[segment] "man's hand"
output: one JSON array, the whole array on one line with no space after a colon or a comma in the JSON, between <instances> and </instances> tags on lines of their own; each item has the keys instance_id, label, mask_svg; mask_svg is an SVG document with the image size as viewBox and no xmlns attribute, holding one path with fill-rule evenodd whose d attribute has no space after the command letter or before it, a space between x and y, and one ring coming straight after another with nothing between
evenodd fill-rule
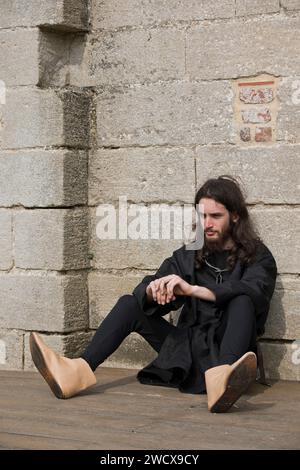
<instances>
[{"instance_id":1,"label":"man's hand","mask_svg":"<svg viewBox=\"0 0 300 470\"><path fill-rule=\"evenodd\" d=\"M163 305L172 301L176 299L175 295L184 295L188 296L192 295L193 290L193 286L192 286L177 275L169 275L153 281L147 286L146 292L148 297L152 297L152 299L158 303Z\"/></svg>"}]
</instances>

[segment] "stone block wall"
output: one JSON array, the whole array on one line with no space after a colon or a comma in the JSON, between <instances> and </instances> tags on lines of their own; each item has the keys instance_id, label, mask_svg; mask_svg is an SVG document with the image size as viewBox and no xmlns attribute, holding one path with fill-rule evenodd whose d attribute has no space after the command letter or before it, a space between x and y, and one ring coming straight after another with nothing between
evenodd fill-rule
<instances>
[{"instance_id":1,"label":"stone block wall","mask_svg":"<svg viewBox=\"0 0 300 470\"><path fill-rule=\"evenodd\" d=\"M47 335L48 342L56 346L59 352L75 354L90 337L88 306L88 281L87 276L90 263L88 255L89 233L87 181L88 169L88 153L90 142L90 90L69 84L68 71L69 62L68 44L88 30L88 6L85 1L35 1L14 0L10 2L0 0L0 229L0 290L2 300L0 310L0 368L19 369L32 367L28 352L28 336L32 329Z\"/></svg>"},{"instance_id":2,"label":"stone block wall","mask_svg":"<svg viewBox=\"0 0 300 470\"><path fill-rule=\"evenodd\" d=\"M154 204L179 205L192 204L196 189L209 177L227 173L239 178L247 195L247 203L265 241L277 260L279 274L265 334L262 341L268 377L299 380L300 317L298 305L299 289L299 207L300 91L299 48L300 0L225 0L221 2L214 0L73 0L31 1L29 7L24 0L0 1L0 272L3 303L0 308L1 348L0 367L14 368L31 367L27 341L29 331L36 329L61 351L70 355L77 354L120 296L131 292L145 274L154 272L164 259L182 244L179 240L101 240L97 237L98 205L109 204L119 208L120 196L126 196L129 204L144 204L147 208ZM154 352L138 335L132 334L106 364L139 367L154 357ZM168 320L175 321L175 313Z\"/></svg>"}]
</instances>

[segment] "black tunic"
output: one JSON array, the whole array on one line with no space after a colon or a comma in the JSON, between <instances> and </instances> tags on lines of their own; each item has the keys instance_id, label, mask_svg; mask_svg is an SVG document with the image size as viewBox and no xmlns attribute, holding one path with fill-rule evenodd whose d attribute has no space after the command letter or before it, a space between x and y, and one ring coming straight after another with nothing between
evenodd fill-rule
<instances>
[{"instance_id":1,"label":"black tunic","mask_svg":"<svg viewBox=\"0 0 300 470\"><path fill-rule=\"evenodd\" d=\"M195 250L186 250L185 245L174 251L172 256L166 259L155 274L146 276L142 281L133 291L145 315L164 315L183 306L177 324L177 328L171 331L164 341L156 359L138 372L137 378L141 383L161 386L176 387L183 393L205 393L204 371L218 365L219 345L216 339L216 331L222 322L222 313L227 302L232 298L238 295L245 294L251 298L255 307L257 334L261 335L264 331L264 327L275 285L277 270L276 263L271 253L264 244L260 244L256 256L255 262L248 266L244 266L238 261L232 271L222 273L223 280L222 284L216 284L216 274L211 268L205 265L199 270L195 268ZM151 281L170 274L176 274L192 285L200 285L208 288L215 293L216 301L214 302L187 296L177 296L175 300L165 305L147 303L146 287ZM220 268L226 268L227 250L209 255L209 263Z\"/></svg>"}]
</instances>

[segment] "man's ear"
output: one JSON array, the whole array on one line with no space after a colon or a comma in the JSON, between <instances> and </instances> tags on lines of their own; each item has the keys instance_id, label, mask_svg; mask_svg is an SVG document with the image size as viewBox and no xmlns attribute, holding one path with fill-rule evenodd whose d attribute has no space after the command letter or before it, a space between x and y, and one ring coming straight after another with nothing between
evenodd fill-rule
<instances>
[{"instance_id":1,"label":"man's ear","mask_svg":"<svg viewBox=\"0 0 300 470\"><path fill-rule=\"evenodd\" d=\"M232 222L235 223L239 220L239 215L238 217L237 213L232 213Z\"/></svg>"}]
</instances>

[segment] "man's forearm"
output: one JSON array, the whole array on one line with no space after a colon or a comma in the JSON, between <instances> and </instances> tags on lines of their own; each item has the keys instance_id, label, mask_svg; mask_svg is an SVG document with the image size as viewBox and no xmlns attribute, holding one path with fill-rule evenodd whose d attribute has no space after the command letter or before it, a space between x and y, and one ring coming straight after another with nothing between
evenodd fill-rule
<instances>
[{"instance_id":1,"label":"man's forearm","mask_svg":"<svg viewBox=\"0 0 300 470\"><path fill-rule=\"evenodd\" d=\"M216 299L216 297L214 293L210 290L205 287L201 286L192 286L192 291L191 296L194 297L201 298L199 299L210 301L215 301Z\"/></svg>"},{"instance_id":2,"label":"man's forearm","mask_svg":"<svg viewBox=\"0 0 300 470\"><path fill-rule=\"evenodd\" d=\"M195 297L199 298L203 300L212 301L212 302L216 300L216 297L214 293L210 290L205 287L201 286L192 286L191 293L189 294L191 297ZM148 293L146 290L147 299L147 303L150 304L156 303L155 302L152 295L151 289Z\"/></svg>"}]
</instances>

